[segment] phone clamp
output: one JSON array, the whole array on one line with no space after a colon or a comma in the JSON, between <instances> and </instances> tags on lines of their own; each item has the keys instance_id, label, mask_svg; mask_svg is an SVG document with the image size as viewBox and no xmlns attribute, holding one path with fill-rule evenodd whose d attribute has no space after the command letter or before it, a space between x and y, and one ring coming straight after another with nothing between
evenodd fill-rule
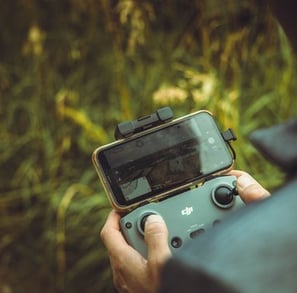
<instances>
[{"instance_id":1,"label":"phone clamp","mask_svg":"<svg viewBox=\"0 0 297 293\"><path fill-rule=\"evenodd\" d=\"M234 141L238 139L237 138L232 129L230 127L229 129L223 132L222 133L223 138L225 141L226 142Z\"/></svg>"},{"instance_id":2,"label":"phone clamp","mask_svg":"<svg viewBox=\"0 0 297 293\"><path fill-rule=\"evenodd\" d=\"M236 159L236 153L234 149L231 144L231 141L233 141L237 140L237 138L232 129L230 127L229 129L223 132L221 132L222 136L224 140L228 145L233 155L233 158Z\"/></svg>"},{"instance_id":3,"label":"phone clamp","mask_svg":"<svg viewBox=\"0 0 297 293\"><path fill-rule=\"evenodd\" d=\"M122 122L118 124L115 130L114 136L116 140L129 137L130 136L137 133L157 126L168 122L172 120L173 118L173 112L171 108L169 107L165 107L158 109L156 112L146 116L137 119L132 121L128 121Z\"/></svg>"}]
</instances>

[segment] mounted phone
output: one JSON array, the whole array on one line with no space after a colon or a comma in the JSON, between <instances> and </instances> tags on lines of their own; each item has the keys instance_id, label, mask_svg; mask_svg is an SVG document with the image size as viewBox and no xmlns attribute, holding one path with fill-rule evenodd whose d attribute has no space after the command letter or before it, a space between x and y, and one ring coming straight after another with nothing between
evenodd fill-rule
<instances>
[{"instance_id":1,"label":"mounted phone","mask_svg":"<svg viewBox=\"0 0 297 293\"><path fill-rule=\"evenodd\" d=\"M119 211L126 212L146 203L160 200L198 185L212 175L224 174L232 168L234 158L211 113L207 111L199 111L151 128L132 135L96 149L93 154L93 162L109 199L114 208Z\"/></svg>"}]
</instances>

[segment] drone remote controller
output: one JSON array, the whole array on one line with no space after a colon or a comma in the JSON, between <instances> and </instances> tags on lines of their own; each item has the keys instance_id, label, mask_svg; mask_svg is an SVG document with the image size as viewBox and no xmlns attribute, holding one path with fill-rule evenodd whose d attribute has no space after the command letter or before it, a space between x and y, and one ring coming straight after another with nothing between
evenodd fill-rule
<instances>
[{"instance_id":1,"label":"drone remote controller","mask_svg":"<svg viewBox=\"0 0 297 293\"><path fill-rule=\"evenodd\" d=\"M186 244L186 243L218 223L231 212L244 206L243 202L237 194L236 187L236 176L221 176L207 181L201 186L185 191L177 195L167 198L162 201L149 203L143 206L138 207L120 219L120 223L122 231L128 243L141 253L145 257L147 253L147 248L144 239L144 228L147 217L152 214L159 214L164 220L168 228L169 234L169 246L172 253L174 254Z\"/></svg>"}]
</instances>

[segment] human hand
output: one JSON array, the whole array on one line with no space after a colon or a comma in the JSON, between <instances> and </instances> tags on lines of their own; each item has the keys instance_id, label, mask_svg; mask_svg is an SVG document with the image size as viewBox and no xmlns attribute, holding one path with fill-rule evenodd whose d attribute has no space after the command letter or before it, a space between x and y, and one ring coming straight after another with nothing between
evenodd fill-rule
<instances>
[{"instance_id":1,"label":"human hand","mask_svg":"<svg viewBox=\"0 0 297 293\"><path fill-rule=\"evenodd\" d=\"M119 222L121 217L116 211L111 211L101 232L101 238L108 251L112 270L115 287L121 293L125 292L134 293L150 293L157 292L162 268L164 263L171 255L171 254L168 244L168 231L166 225L161 217L157 215L153 215L149 216L145 224L145 239L148 249L148 255L146 259L127 243L121 232Z\"/></svg>"},{"instance_id":2,"label":"human hand","mask_svg":"<svg viewBox=\"0 0 297 293\"><path fill-rule=\"evenodd\" d=\"M240 170L233 170L229 172L229 175L232 175L237 177L237 189L240 196L245 203L250 203L255 201L264 199L270 196L270 194L259 182L255 180L252 176L245 172Z\"/></svg>"}]
</instances>

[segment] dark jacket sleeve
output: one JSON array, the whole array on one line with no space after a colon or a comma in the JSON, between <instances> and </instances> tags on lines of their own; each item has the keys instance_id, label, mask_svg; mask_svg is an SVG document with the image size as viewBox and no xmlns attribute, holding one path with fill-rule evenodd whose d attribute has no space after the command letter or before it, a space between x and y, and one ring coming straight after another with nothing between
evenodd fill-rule
<instances>
[{"instance_id":1,"label":"dark jacket sleeve","mask_svg":"<svg viewBox=\"0 0 297 293\"><path fill-rule=\"evenodd\" d=\"M199 268L188 265L177 259L173 258L166 264L163 274L163 279L162 288L160 293L165 293L169 292L173 293L177 292L194 293L198 292L219 293L233 293L238 292L231 285L226 283L218 278L216 278L204 271Z\"/></svg>"},{"instance_id":2,"label":"dark jacket sleeve","mask_svg":"<svg viewBox=\"0 0 297 293\"><path fill-rule=\"evenodd\" d=\"M296 279L297 263L297 178L268 199L251 205L225 219L222 223L193 240L181 252L168 262L164 269L160 293L191 292L285 292L297 292L297 283Z\"/></svg>"},{"instance_id":3,"label":"dark jacket sleeve","mask_svg":"<svg viewBox=\"0 0 297 293\"><path fill-rule=\"evenodd\" d=\"M297 120L290 120L286 122L269 128L261 129L257 130L252 133L250 137L251 141L255 146L262 154L265 157L284 172L289 175L293 175L297 173Z\"/></svg>"}]
</instances>

